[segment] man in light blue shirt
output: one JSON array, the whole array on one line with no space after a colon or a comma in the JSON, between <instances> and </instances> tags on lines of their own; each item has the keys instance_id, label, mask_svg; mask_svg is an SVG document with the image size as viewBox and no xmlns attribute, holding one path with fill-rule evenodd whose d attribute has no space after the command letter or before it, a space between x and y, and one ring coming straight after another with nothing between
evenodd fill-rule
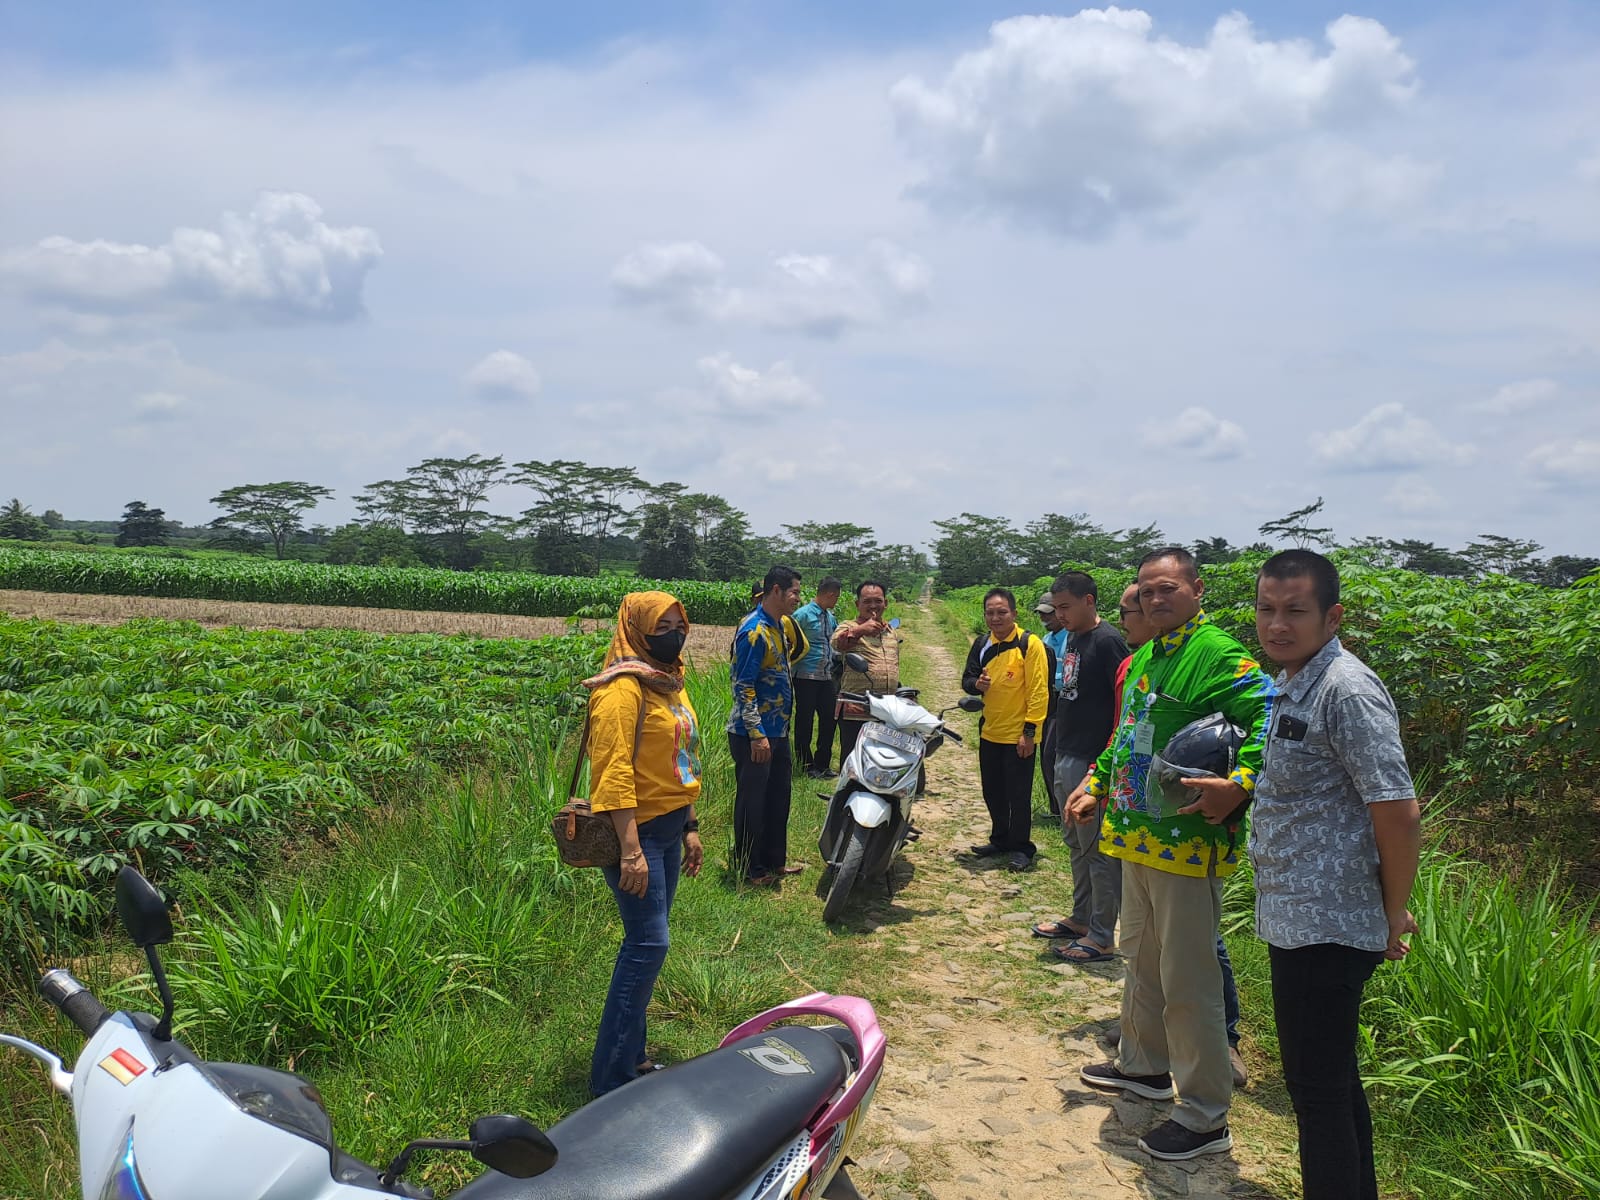
<instances>
[{"instance_id":1,"label":"man in light blue shirt","mask_svg":"<svg viewBox=\"0 0 1600 1200\"><path fill-rule=\"evenodd\" d=\"M814 600L795 611L793 619L803 632L809 647L807 654L794 665L794 689L795 723L793 750L795 765L812 778L829 777L834 740L837 681L834 668L839 656L830 643L838 623L832 612L840 597L842 582L835 577L826 577L819 583ZM817 733L816 746L810 744L814 719Z\"/></svg>"},{"instance_id":2,"label":"man in light blue shirt","mask_svg":"<svg viewBox=\"0 0 1600 1200\"><path fill-rule=\"evenodd\" d=\"M1035 610L1046 630L1043 640L1052 666L1049 707L1042 738L1041 761L1045 766L1042 772L1051 815L1060 816L1060 802L1055 790L1052 766L1055 760L1055 740L1058 732L1056 718L1059 696L1063 686L1064 656L1071 634L1058 618L1051 592L1044 592L1035 606Z\"/></svg>"}]
</instances>

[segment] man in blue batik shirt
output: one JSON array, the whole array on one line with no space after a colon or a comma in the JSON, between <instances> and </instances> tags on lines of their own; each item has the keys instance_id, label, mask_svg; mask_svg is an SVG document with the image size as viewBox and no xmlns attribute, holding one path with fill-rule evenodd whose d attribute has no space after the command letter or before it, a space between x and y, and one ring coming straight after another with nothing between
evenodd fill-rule
<instances>
[{"instance_id":1,"label":"man in blue batik shirt","mask_svg":"<svg viewBox=\"0 0 1600 1200\"><path fill-rule=\"evenodd\" d=\"M804 867L787 865L787 835L792 767L788 734L793 705L789 620L800 600L800 575L789 567L773 566L764 577L762 601L740 625L732 647L731 680L733 705L727 733L737 779L734 813L735 858L747 882L761 886L775 886L783 874L797 873Z\"/></svg>"}]
</instances>

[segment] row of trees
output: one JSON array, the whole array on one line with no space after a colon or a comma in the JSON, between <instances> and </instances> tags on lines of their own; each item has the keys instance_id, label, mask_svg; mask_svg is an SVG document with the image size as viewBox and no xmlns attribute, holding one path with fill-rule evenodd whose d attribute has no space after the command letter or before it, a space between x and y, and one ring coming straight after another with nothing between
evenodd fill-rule
<instances>
[{"instance_id":1,"label":"row of trees","mask_svg":"<svg viewBox=\"0 0 1600 1200\"><path fill-rule=\"evenodd\" d=\"M1018 529L1004 518L967 513L934 523L940 534L932 544L941 586L954 588L994 582L1020 584L1058 571L1065 565L1131 570L1144 554L1169 542L1155 525L1122 530L1107 530L1082 513L1066 516L1047 514ZM1539 543L1486 533L1457 551L1419 540L1366 537L1347 542L1337 540L1331 527L1315 524L1325 504L1321 499L1259 526L1263 540L1237 547L1223 537L1204 538L1189 547L1202 565L1228 563L1244 555L1267 553L1284 546L1350 549L1375 566L1399 567L1440 576L1477 577L1493 573L1554 587L1564 587L1600 568L1600 559L1566 555L1539 558Z\"/></svg>"},{"instance_id":2,"label":"row of trees","mask_svg":"<svg viewBox=\"0 0 1600 1200\"><path fill-rule=\"evenodd\" d=\"M773 537L756 536L745 513L717 494L694 492L678 482L650 483L630 467L595 466L572 460L506 462L503 457L429 458L396 478L369 483L353 497L360 518L336 528L309 524L312 512L335 494L328 487L299 480L229 487L210 499L221 513L205 529L210 546L367 565L441 565L456 569L527 569L559 575L592 575L609 566L626 566L655 578L731 580L761 574L772 561L790 561L811 580L832 573L853 581L870 575L902 588L919 589L931 568L926 555L908 545L880 545L869 526L810 522L786 525ZM179 528L161 509L133 500L115 527L117 546L164 546ZM533 503L516 513L495 512L488 501L509 486L528 488Z\"/></svg>"}]
</instances>

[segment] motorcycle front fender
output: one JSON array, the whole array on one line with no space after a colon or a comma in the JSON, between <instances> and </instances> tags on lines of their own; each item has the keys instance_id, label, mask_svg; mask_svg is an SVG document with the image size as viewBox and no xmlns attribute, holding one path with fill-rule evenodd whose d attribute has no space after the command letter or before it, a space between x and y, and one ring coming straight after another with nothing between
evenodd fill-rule
<instances>
[{"instance_id":1,"label":"motorcycle front fender","mask_svg":"<svg viewBox=\"0 0 1600 1200\"><path fill-rule=\"evenodd\" d=\"M876 828L888 822L893 807L887 800L871 792L859 790L850 795L845 806L857 824L867 828Z\"/></svg>"}]
</instances>

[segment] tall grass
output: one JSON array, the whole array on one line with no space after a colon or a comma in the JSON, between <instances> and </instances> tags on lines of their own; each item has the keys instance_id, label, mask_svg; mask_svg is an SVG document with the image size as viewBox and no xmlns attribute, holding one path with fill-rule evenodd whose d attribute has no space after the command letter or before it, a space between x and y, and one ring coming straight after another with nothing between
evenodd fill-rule
<instances>
[{"instance_id":1,"label":"tall grass","mask_svg":"<svg viewBox=\"0 0 1600 1200\"><path fill-rule=\"evenodd\" d=\"M1594 932L1596 911L1549 884L1529 889L1437 847L1443 832L1435 829L1423 858L1412 906L1421 930L1404 961L1384 963L1367 986L1362 1016L1361 1067L1372 1101L1379 1166L1394 1184L1421 1196L1526 1199L1600 1195L1600 937ZM1229 878L1224 921L1244 997L1246 1034L1275 1058L1265 946L1253 939L1253 883L1248 866Z\"/></svg>"}]
</instances>

